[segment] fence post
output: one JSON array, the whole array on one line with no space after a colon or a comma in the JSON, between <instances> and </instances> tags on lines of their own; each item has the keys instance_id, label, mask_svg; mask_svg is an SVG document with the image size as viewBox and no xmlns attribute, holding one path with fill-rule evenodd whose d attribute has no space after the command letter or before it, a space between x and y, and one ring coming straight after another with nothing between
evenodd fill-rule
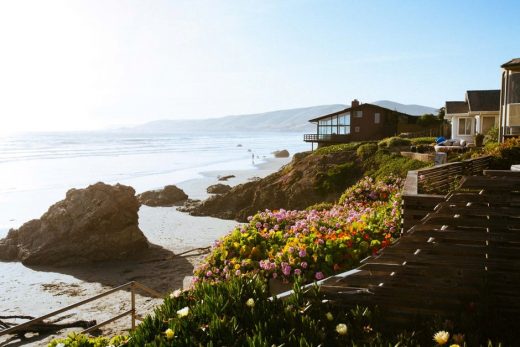
<instances>
[{"instance_id":1,"label":"fence post","mask_svg":"<svg viewBox=\"0 0 520 347\"><path fill-rule=\"evenodd\" d=\"M132 281L131 290L131 329L134 330L135 328L135 315L136 311L135 306L135 287L133 282Z\"/></svg>"}]
</instances>

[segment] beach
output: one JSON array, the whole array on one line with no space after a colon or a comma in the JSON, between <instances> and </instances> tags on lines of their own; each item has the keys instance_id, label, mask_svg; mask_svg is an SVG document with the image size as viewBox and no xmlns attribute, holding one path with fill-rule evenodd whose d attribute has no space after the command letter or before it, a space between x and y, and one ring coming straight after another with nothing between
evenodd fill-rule
<instances>
[{"instance_id":1,"label":"beach","mask_svg":"<svg viewBox=\"0 0 520 347\"><path fill-rule=\"evenodd\" d=\"M28 315L39 316L98 294L130 281L137 281L165 295L178 288L185 288L190 285L193 269L204 258L204 254L197 251L181 256L174 256L151 252L144 258L137 261L113 262L77 267L53 269L39 267L29 268L19 263L0 263L0 304L2 315ZM139 227L151 243L162 247L174 255L194 249L207 247L238 225L236 221L219 219L208 217L196 217L177 211L175 207L155 207L141 206L139 213ZM218 178L222 176L236 176L223 183L233 186L257 177L265 177L289 162L291 158L268 158L246 170L213 170L201 172L197 177L179 182L175 184L182 189L193 199L204 199L208 197L206 189L211 184L219 183ZM66 320L96 320L100 322L110 318L130 308L130 294L126 291L121 291L71 311L67 314L74 314ZM141 293L136 296L136 306L138 315L145 315L152 312L154 306L162 302L162 299L152 298ZM130 316L103 327L103 335L109 335L123 332L130 328ZM44 345L55 336L51 335L43 338L36 335L25 341L13 340L5 346L32 345L37 346ZM62 331L56 336L63 336L67 334ZM69 331L82 331L79 327ZM5 337L0 339L0 343L7 341Z\"/></svg>"}]
</instances>

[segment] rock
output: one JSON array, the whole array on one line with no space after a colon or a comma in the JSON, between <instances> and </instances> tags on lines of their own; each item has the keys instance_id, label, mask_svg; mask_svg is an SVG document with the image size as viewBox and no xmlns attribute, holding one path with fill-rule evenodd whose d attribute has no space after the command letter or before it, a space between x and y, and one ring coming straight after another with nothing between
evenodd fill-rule
<instances>
[{"instance_id":1,"label":"rock","mask_svg":"<svg viewBox=\"0 0 520 347\"><path fill-rule=\"evenodd\" d=\"M174 185L166 185L162 190L157 190L147 191L142 193L137 196L138 199L141 204L154 207L159 206L170 206L179 205L183 202L188 199L188 195L184 193L184 191Z\"/></svg>"},{"instance_id":2,"label":"rock","mask_svg":"<svg viewBox=\"0 0 520 347\"><path fill-rule=\"evenodd\" d=\"M231 190L231 186L218 183L220 184L215 184L208 187L207 189L207 193L214 194L223 194Z\"/></svg>"},{"instance_id":3,"label":"rock","mask_svg":"<svg viewBox=\"0 0 520 347\"><path fill-rule=\"evenodd\" d=\"M237 176L233 175L228 175L226 176L218 176L218 180L221 181L226 181L231 178L235 178Z\"/></svg>"},{"instance_id":4,"label":"rock","mask_svg":"<svg viewBox=\"0 0 520 347\"><path fill-rule=\"evenodd\" d=\"M248 181L257 181L261 180L261 178L257 176L252 177L248 178Z\"/></svg>"},{"instance_id":5,"label":"rock","mask_svg":"<svg viewBox=\"0 0 520 347\"><path fill-rule=\"evenodd\" d=\"M182 206L178 207L177 210L181 212L186 212L188 213L192 211L199 206L202 202L201 200L193 199L187 199Z\"/></svg>"},{"instance_id":6,"label":"rock","mask_svg":"<svg viewBox=\"0 0 520 347\"><path fill-rule=\"evenodd\" d=\"M11 229L6 238L0 240L0 261L21 261L27 265L44 265L57 266L81 264L112 260L126 259L134 256L147 249L150 245L138 225L138 215L139 203L132 187L117 184L113 186L102 183L97 183L84 189L72 189L67 192L65 199L51 206L47 212L39 219L31 220L23 225L18 229Z\"/></svg>"},{"instance_id":7,"label":"rock","mask_svg":"<svg viewBox=\"0 0 520 347\"><path fill-rule=\"evenodd\" d=\"M283 150L272 152L276 158L286 158L290 156L289 152L285 149Z\"/></svg>"}]
</instances>

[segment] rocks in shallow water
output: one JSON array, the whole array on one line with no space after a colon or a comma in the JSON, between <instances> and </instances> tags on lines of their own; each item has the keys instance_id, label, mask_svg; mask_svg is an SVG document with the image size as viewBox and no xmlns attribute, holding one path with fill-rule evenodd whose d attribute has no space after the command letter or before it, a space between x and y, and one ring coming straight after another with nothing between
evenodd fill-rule
<instances>
[{"instance_id":1,"label":"rocks in shallow water","mask_svg":"<svg viewBox=\"0 0 520 347\"><path fill-rule=\"evenodd\" d=\"M179 205L183 202L188 199L188 195L184 193L184 191L174 185L166 185L162 190L157 190L147 191L142 193L137 196L138 199L141 204L154 207L159 206L170 206Z\"/></svg>"},{"instance_id":2,"label":"rocks in shallow water","mask_svg":"<svg viewBox=\"0 0 520 347\"><path fill-rule=\"evenodd\" d=\"M27 265L39 265L60 266L90 263L109 260L126 259L137 255L149 247L148 241L138 226L138 210L140 205L137 199L133 188L118 184L113 186L102 183L97 183L84 189L72 189L67 192L65 199L51 206L47 212L39 219L31 220L23 225L18 229L11 229L6 238L0 240L0 260L7 261L21 261Z\"/></svg>"},{"instance_id":3,"label":"rocks in shallow water","mask_svg":"<svg viewBox=\"0 0 520 347\"><path fill-rule=\"evenodd\" d=\"M281 150L273 152L271 153L277 158L286 158L290 156L289 152L288 151L284 149L285 150Z\"/></svg>"},{"instance_id":4,"label":"rocks in shallow water","mask_svg":"<svg viewBox=\"0 0 520 347\"><path fill-rule=\"evenodd\" d=\"M223 194L231 190L231 186L218 183L220 184L215 184L208 187L207 189L207 193L214 194Z\"/></svg>"}]
</instances>

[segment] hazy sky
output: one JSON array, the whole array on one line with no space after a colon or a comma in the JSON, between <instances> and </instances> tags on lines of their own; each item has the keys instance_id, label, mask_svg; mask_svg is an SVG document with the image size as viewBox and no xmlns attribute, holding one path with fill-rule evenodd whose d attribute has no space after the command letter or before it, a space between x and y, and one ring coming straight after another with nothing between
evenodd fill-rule
<instances>
[{"instance_id":1,"label":"hazy sky","mask_svg":"<svg viewBox=\"0 0 520 347\"><path fill-rule=\"evenodd\" d=\"M439 0L433 1L372 1L274 0L186 1L34 0L0 0L0 131L86 129L122 124L135 124L157 119L196 118L260 112L279 109L348 102L355 97L365 102L383 99L439 107L447 100L462 99L467 89L499 89L500 64L520 55L520 1Z\"/></svg>"}]
</instances>

